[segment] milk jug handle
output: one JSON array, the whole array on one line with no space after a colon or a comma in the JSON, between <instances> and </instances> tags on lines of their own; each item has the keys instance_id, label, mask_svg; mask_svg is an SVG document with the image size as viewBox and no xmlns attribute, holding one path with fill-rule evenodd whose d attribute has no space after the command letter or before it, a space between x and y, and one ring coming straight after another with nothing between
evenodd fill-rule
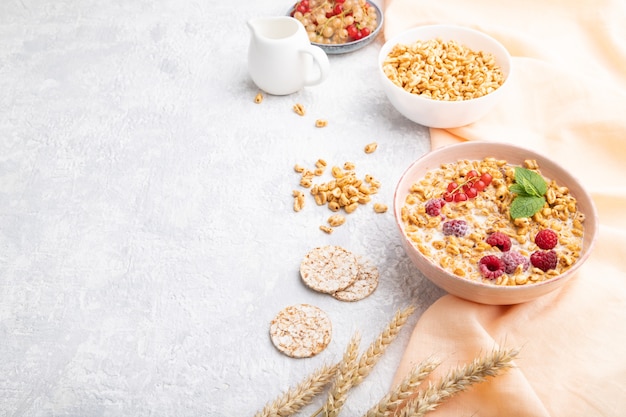
<instances>
[{"instance_id":1,"label":"milk jug handle","mask_svg":"<svg viewBox=\"0 0 626 417\"><path fill-rule=\"evenodd\" d=\"M319 47L314 45L310 45L306 48L300 51L309 54L313 57L313 60L317 66L319 71L318 72L312 71L307 72L304 86L311 86L319 84L326 79L329 73L329 61L328 57L324 51Z\"/></svg>"}]
</instances>

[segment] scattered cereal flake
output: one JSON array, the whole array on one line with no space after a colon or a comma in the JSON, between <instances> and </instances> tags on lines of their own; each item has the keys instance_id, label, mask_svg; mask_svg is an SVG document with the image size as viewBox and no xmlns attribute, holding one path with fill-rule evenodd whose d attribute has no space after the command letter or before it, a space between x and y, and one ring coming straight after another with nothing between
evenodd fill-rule
<instances>
[{"instance_id":1,"label":"scattered cereal flake","mask_svg":"<svg viewBox=\"0 0 626 417\"><path fill-rule=\"evenodd\" d=\"M324 350L330 342L332 331L332 323L327 313L315 306L307 304L298 304L287 307L280 311L270 323L270 335L272 342L278 350L290 357L297 358L305 358L314 356Z\"/></svg>"},{"instance_id":2,"label":"scattered cereal flake","mask_svg":"<svg viewBox=\"0 0 626 417\"><path fill-rule=\"evenodd\" d=\"M255 96L254 101L255 103L260 104L263 100L264 97L262 93L260 92Z\"/></svg>"},{"instance_id":3,"label":"scattered cereal flake","mask_svg":"<svg viewBox=\"0 0 626 417\"><path fill-rule=\"evenodd\" d=\"M367 144L364 149L365 153L370 154L376 151L378 145L376 142L372 142L372 143Z\"/></svg>"},{"instance_id":4,"label":"scattered cereal flake","mask_svg":"<svg viewBox=\"0 0 626 417\"><path fill-rule=\"evenodd\" d=\"M322 128L327 126L328 125L328 121L324 119L317 119L315 123L315 126L319 128Z\"/></svg>"},{"instance_id":5,"label":"scattered cereal flake","mask_svg":"<svg viewBox=\"0 0 626 417\"><path fill-rule=\"evenodd\" d=\"M302 104L298 103L293 106L293 109L295 113L301 116L304 116L306 112L304 107Z\"/></svg>"},{"instance_id":6,"label":"scattered cereal flake","mask_svg":"<svg viewBox=\"0 0 626 417\"><path fill-rule=\"evenodd\" d=\"M375 212L378 213L384 213L388 210L388 206L382 203L375 203L373 207Z\"/></svg>"},{"instance_id":7,"label":"scattered cereal flake","mask_svg":"<svg viewBox=\"0 0 626 417\"><path fill-rule=\"evenodd\" d=\"M344 215L339 214L335 214L330 216L327 220L328 224L333 227L337 227L342 225L344 224L346 219Z\"/></svg>"},{"instance_id":8,"label":"scattered cereal flake","mask_svg":"<svg viewBox=\"0 0 626 417\"><path fill-rule=\"evenodd\" d=\"M334 230L332 227L325 225L320 225L319 229L328 234L332 234Z\"/></svg>"},{"instance_id":9,"label":"scattered cereal flake","mask_svg":"<svg viewBox=\"0 0 626 417\"><path fill-rule=\"evenodd\" d=\"M293 205L293 207L294 211L298 212L302 210L305 204L305 197L304 193L298 190L293 190L292 194L294 198Z\"/></svg>"}]
</instances>

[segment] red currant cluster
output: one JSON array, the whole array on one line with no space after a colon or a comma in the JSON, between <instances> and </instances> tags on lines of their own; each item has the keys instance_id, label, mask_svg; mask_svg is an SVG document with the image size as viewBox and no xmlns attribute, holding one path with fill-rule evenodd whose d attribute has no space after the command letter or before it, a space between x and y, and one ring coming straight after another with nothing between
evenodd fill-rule
<instances>
[{"instance_id":1,"label":"red currant cluster","mask_svg":"<svg viewBox=\"0 0 626 417\"><path fill-rule=\"evenodd\" d=\"M359 40L365 37L366 37L370 34L370 30L368 27L364 27L358 28L358 25L354 24L350 24L346 29L349 37L355 40Z\"/></svg>"},{"instance_id":2,"label":"red currant cluster","mask_svg":"<svg viewBox=\"0 0 626 417\"><path fill-rule=\"evenodd\" d=\"M330 11L325 11L324 15L327 18L340 15L344 12L344 6L345 0L335 0L330 6ZM302 0L295 5L294 13L299 12L303 14L303 15L311 12L311 6L309 0Z\"/></svg>"},{"instance_id":3,"label":"red currant cluster","mask_svg":"<svg viewBox=\"0 0 626 417\"><path fill-rule=\"evenodd\" d=\"M378 16L375 9L369 5L366 0L300 0L295 6L291 14L295 18L299 20L305 27L311 41L318 43L343 43L364 38L370 35L377 25Z\"/></svg>"},{"instance_id":4,"label":"red currant cluster","mask_svg":"<svg viewBox=\"0 0 626 417\"><path fill-rule=\"evenodd\" d=\"M480 174L475 170L470 170L464 177L462 182L458 183L454 181L450 182L447 187L447 191L442 196L443 200L447 202L459 202L466 201L469 199L474 198L489 185L491 184L492 178L491 174L487 173L487 172Z\"/></svg>"},{"instance_id":5,"label":"red currant cluster","mask_svg":"<svg viewBox=\"0 0 626 417\"><path fill-rule=\"evenodd\" d=\"M292 13L292 17L296 12L299 12L303 14L310 12L310 5L309 0L301 0L301 1L297 3Z\"/></svg>"}]
</instances>

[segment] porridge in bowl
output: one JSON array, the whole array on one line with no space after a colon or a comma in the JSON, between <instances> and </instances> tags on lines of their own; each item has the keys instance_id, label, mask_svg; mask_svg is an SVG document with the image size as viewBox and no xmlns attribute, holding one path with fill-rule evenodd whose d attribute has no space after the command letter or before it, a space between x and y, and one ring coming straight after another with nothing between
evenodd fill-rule
<instances>
[{"instance_id":1,"label":"porridge in bowl","mask_svg":"<svg viewBox=\"0 0 626 417\"><path fill-rule=\"evenodd\" d=\"M436 169L428 171L425 176L412 185L401 209L401 226L413 246L430 261L458 277L497 286L522 286L549 280L567 271L578 261L582 254L585 216L578 208L578 202L568 188L541 174L541 168L535 160L526 160L518 166L501 159L485 158L478 160L463 160L453 163L443 163Z\"/></svg>"}]
</instances>

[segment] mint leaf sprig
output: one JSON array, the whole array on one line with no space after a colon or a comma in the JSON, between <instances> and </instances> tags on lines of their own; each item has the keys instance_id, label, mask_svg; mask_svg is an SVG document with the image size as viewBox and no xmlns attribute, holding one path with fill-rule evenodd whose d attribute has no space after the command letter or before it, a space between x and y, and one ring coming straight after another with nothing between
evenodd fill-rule
<instances>
[{"instance_id":1,"label":"mint leaf sprig","mask_svg":"<svg viewBox=\"0 0 626 417\"><path fill-rule=\"evenodd\" d=\"M547 184L544 178L539 174L534 171L521 167L515 167L514 179L515 181L509 188L510 192L516 194L510 206L510 215L512 219L526 217L530 217L542 209L546 202L545 195L547 191Z\"/></svg>"}]
</instances>

